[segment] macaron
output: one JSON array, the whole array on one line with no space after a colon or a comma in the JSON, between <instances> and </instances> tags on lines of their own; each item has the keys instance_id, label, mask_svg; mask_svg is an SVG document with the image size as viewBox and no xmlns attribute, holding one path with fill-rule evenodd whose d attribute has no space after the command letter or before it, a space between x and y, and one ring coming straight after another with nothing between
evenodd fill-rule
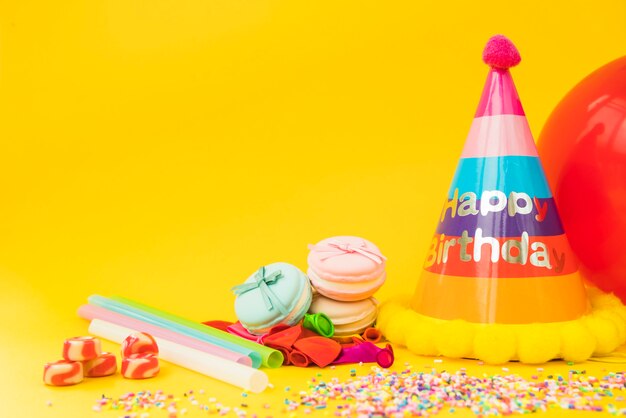
<instances>
[{"instance_id":1,"label":"macaron","mask_svg":"<svg viewBox=\"0 0 626 418\"><path fill-rule=\"evenodd\" d=\"M344 336L360 334L373 325L377 318L378 312L378 302L372 297L363 300L351 302L343 302L334 300L321 295L316 295L313 300L309 309L309 313L323 313L330 318L334 326L335 331L334 336Z\"/></svg>"},{"instance_id":2,"label":"macaron","mask_svg":"<svg viewBox=\"0 0 626 418\"><path fill-rule=\"evenodd\" d=\"M305 274L296 267L287 263L279 262L263 266L250 276L243 284L236 286L232 289L237 296L235 302L235 312L242 325L252 334L261 335L268 333L271 328L281 324L291 326L295 325L302 319L309 308L312 300L312 292L309 280Z\"/></svg>"},{"instance_id":3,"label":"macaron","mask_svg":"<svg viewBox=\"0 0 626 418\"><path fill-rule=\"evenodd\" d=\"M316 291L325 296L340 301L354 301L366 299L374 294L383 284L386 278L386 259L374 244L363 238L351 236L338 236L325 239L314 245L309 245L308 266L307 274Z\"/></svg>"}]
</instances>

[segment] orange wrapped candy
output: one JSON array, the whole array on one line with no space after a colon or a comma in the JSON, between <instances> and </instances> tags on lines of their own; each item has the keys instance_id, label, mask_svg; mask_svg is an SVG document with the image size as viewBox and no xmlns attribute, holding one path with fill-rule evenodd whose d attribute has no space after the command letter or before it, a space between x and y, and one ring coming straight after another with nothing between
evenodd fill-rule
<instances>
[{"instance_id":1,"label":"orange wrapped candy","mask_svg":"<svg viewBox=\"0 0 626 418\"><path fill-rule=\"evenodd\" d=\"M126 357L124 357L122 361L121 372L124 377L130 379L141 379L150 378L155 376L160 372L158 356L150 353L141 353L139 354L132 354Z\"/></svg>"},{"instance_id":2,"label":"orange wrapped candy","mask_svg":"<svg viewBox=\"0 0 626 418\"><path fill-rule=\"evenodd\" d=\"M158 346L154 338L150 334L142 332L136 332L129 335L122 343L121 347L122 357L127 357L133 354L140 354L144 353L158 355L159 351Z\"/></svg>"},{"instance_id":3,"label":"orange wrapped candy","mask_svg":"<svg viewBox=\"0 0 626 418\"><path fill-rule=\"evenodd\" d=\"M83 364L75 361L61 360L56 362L46 363L44 366L44 370L43 379L45 384L55 386L65 386L77 384L83 381Z\"/></svg>"},{"instance_id":4,"label":"orange wrapped candy","mask_svg":"<svg viewBox=\"0 0 626 418\"><path fill-rule=\"evenodd\" d=\"M107 376L111 375L115 373L117 369L117 361L115 355L111 353L107 352L103 352L101 355L94 359L87 361L83 363L84 376L89 377L100 377Z\"/></svg>"},{"instance_id":5,"label":"orange wrapped candy","mask_svg":"<svg viewBox=\"0 0 626 418\"><path fill-rule=\"evenodd\" d=\"M85 361L93 359L97 357L101 354L101 344L99 339L89 336L80 336L78 337L69 338L65 340L63 348L63 359L70 361Z\"/></svg>"}]
</instances>

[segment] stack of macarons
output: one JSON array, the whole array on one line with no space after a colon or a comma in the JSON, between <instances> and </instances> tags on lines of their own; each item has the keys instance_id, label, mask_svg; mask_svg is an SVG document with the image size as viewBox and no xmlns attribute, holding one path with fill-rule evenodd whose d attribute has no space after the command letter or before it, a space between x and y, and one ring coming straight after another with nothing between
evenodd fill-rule
<instances>
[{"instance_id":1,"label":"stack of macarons","mask_svg":"<svg viewBox=\"0 0 626 418\"><path fill-rule=\"evenodd\" d=\"M363 238L351 236L338 236L325 239L314 245L309 245L308 266L307 274L314 289L314 296L309 309L310 313L324 313L330 318L334 325L336 337L347 336L361 333L374 324L378 314L378 302L372 296L383 284L386 279L386 259L374 244Z\"/></svg>"},{"instance_id":2,"label":"stack of macarons","mask_svg":"<svg viewBox=\"0 0 626 418\"><path fill-rule=\"evenodd\" d=\"M351 236L338 236L323 240L314 245L309 245L308 270L306 274L293 265L281 262L265 265L250 276L244 283L233 288L236 295L235 311L241 325L251 334L260 336L266 334L274 327L281 325L294 326L308 314L324 314L334 324L334 335L339 337L360 334L375 323L378 313L378 303L372 296L386 281L386 259L374 244L362 238Z\"/></svg>"}]
</instances>

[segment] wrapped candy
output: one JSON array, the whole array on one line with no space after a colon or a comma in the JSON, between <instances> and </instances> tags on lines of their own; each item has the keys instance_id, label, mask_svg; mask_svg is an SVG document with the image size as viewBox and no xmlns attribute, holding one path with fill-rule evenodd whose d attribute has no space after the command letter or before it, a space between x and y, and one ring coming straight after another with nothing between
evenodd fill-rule
<instances>
[{"instance_id":1,"label":"wrapped candy","mask_svg":"<svg viewBox=\"0 0 626 418\"><path fill-rule=\"evenodd\" d=\"M77 384L83 381L83 364L76 361L60 360L56 362L46 363L44 366L44 370L43 379L45 384L55 386L65 386Z\"/></svg>"},{"instance_id":2,"label":"wrapped candy","mask_svg":"<svg viewBox=\"0 0 626 418\"><path fill-rule=\"evenodd\" d=\"M111 353L107 352L103 352L101 355L94 359L87 361L83 363L83 368L84 376L89 377L100 377L107 376L111 375L115 373L117 369L117 361L115 355Z\"/></svg>"},{"instance_id":3,"label":"wrapped candy","mask_svg":"<svg viewBox=\"0 0 626 418\"><path fill-rule=\"evenodd\" d=\"M126 357L124 357L122 361L121 372L124 377L130 379L144 379L156 376L160 372L158 356L150 353L141 353L139 354L132 354Z\"/></svg>"},{"instance_id":4,"label":"wrapped candy","mask_svg":"<svg viewBox=\"0 0 626 418\"><path fill-rule=\"evenodd\" d=\"M145 353L158 355L159 351L158 346L154 338L150 334L142 332L136 332L131 334L122 342L121 349L122 357L127 357L133 354L140 354Z\"/></svg>"},{"instance_id":5,"label":"wrapped candy","mask_svg":"<svg viewBox=\"0 0 626 418\"><path fill-rule=\"evenodd\" d=\"M101 354L101 344L99 339L89 336L80 336L78 337L69 338L65 340L63 348L63 359L70 361L85 361L93 359L97 357Z\"/></svg>"}]
</instances>

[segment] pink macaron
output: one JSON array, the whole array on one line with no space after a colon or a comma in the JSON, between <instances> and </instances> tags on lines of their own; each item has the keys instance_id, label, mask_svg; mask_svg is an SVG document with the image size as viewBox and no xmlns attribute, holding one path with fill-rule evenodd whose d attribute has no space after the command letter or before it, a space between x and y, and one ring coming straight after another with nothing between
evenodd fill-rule
<instances>
[{"instance_id":1,"label":"pink macaron","mask_svg":"<svg viewBox=\"0 0 626 418\"><path fill-rule=\"evenodd\" d=\"M354 301L366 299L373 295L383 284L386 278L385 266L386 259L374 244L360 237L348 236L338 236L325 239L314 245L309 245L310 252L308 256L308 269L307 274L316 291L329 298L339 301Z\"/></svg>"}]
</instances>

